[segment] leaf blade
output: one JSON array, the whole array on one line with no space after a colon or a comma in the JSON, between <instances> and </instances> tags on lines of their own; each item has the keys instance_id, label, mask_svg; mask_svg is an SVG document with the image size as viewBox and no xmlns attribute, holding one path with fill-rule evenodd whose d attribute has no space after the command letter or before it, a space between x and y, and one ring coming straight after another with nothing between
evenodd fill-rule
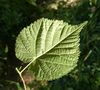
<instances>
[{"instance_id":1,"label":"leaf blade","mask_svg":"<svg viewBox=\"0 0 100 90\"><path fill-rule=\"evenodd\" d=\"M85 22L79 25L74 25L72 26L67 24L62 21L54 20L50 20L42 18L42 19L39 20L35 22L26 28L22 30L18 37L16 41L16 46L15 50L16 52L16 56L24 62L31 62L29 61L33 59L35 60L33 64L31 65L29 69L36 77L38 79L42 80L42 79L46 80L50 80L58 78L66 74L74 68L77 64L78 59L79 55L79 40L80 42L79 34L81 30L86 24L88 22Z\"/></svg>"}]
</instances>

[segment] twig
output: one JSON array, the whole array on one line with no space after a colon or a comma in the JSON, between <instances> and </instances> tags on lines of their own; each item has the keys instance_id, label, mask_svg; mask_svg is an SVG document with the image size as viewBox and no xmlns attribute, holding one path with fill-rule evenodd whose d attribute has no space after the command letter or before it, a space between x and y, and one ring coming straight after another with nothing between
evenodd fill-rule
<instances>
[{"instance_id":1,"label":"twig","mask_svg":"<svg viewBox=\"0 0 100 90\"><path fill-rule=\"evenodd\" d=\"M20 77L23 83L24 87L25 90L27 90L25 82L22 76L22 74L18 69L17 67L16 70Z\"/></svg>"},{"instance_id":2,"label":"twig","mask_svg":"<svg viewBox=\"0 0 100 90\"><path fill-rule=\"evenodd\" d=\"M92 51L93 50L90 50L86 57L85 57L83 61L86 61L89 56L91 55Z\"/></svg>"}]
</instances>

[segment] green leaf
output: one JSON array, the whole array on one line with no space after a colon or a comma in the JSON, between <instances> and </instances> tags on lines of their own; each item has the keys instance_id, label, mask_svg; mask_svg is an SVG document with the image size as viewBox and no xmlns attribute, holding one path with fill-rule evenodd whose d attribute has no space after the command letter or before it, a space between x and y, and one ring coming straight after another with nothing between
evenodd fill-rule
<instances>
[{"instance_id":1,"label":"green leaf","mask_svg":"<svg viewBox=\"0 0 100 90\"><path fill-rule=\"evenodd\" d=\"M79 39L80 41L79 34L80 32L83 27L84 26L88 23L86 22L85 22L79 25L67 25L69 24L62 21L54 20L50 20L43 18L39 20L38 20L22 30L18 36L16 42L16 46L15 50L17 58L18 58L25 63L29 63L33 60L35 61L30 65L29 70L30 71L35 75L36 79L41 80L51 80L59 78L64 75L71 71L75 67L77 66L77 63L80 51L79 50Z\"/></svg>"},{"instance_id":2,"label":"green leaf","mask_svg":"<svg viewBox=\"0 0 100 90\"><path fill-rule=\"evenodd\" d=\"M36 6L36 0L26 0L28 3L34 6Z\"/></svg>"}]
</instances>

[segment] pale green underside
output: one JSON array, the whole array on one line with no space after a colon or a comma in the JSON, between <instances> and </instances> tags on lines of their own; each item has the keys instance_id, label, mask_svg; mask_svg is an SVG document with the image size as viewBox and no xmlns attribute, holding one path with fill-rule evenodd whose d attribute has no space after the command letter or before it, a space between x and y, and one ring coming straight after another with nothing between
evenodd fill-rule
<instances>
[{"instance_id":1,"label":"pale green underside","mask_svg":"<svg viewBox=\"0 0 100 90\"><path fill-rule=\"evenodd\" d=\"M43 18L39 20L38 20L22 30L18 36L16 42L16 46L15 50L17 58L18 58L25 63L29 63L31 61L35 59L34 63L33 63L30 65L29 70L35 75L36 79L41 80L51 80L59 78L64 75L70 72L77 64L78 59L80 51L79 50L79 39L80 41L79 34L80 32L83 27L84 26L85 26L87 22L85 22L79 25L72 25L74 26L69 25L66 23L62 21L54 20L50 20Z\"/></svg>"}]
</instances>

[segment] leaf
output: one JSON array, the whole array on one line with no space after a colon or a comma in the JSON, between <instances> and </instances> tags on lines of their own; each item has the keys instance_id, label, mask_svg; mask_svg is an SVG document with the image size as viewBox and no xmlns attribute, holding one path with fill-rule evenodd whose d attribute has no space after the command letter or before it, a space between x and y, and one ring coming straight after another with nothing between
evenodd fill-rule
<instances>
[{"instance_id":1,"label":"leaf","mask_svg":"<svg viewBox=\"0 0 100 90\"><path fill-rule=\"evenodd\" d=\"M36 6L36 0L26 0L28 3L34 6Z\"/></svg>"},{"instance_id":2,"label":"leaf","mask_svg":"<svg viewBox=\"0 0 100 90\"><path fill-rule=\"evenodd\" d=\"M54 20L50 20L43 18L41 19L36 21L26 28L23 29L18 36L16 42L16 46L15 50L17 58L18 58L25 63L29 63L33 60L35 61L30 65L29 70L30 71L35 75L36 79L41 80L51 80L59 78L64 75L71 71L75 67L77 66L77 63L80 51L79 50L79 39L80 41L79 34L80 32L83 27L84 26L85 26L87 22L85 22L79 25L67 25L69 24L62 21Z\"/></svg>"}]
</instances>

